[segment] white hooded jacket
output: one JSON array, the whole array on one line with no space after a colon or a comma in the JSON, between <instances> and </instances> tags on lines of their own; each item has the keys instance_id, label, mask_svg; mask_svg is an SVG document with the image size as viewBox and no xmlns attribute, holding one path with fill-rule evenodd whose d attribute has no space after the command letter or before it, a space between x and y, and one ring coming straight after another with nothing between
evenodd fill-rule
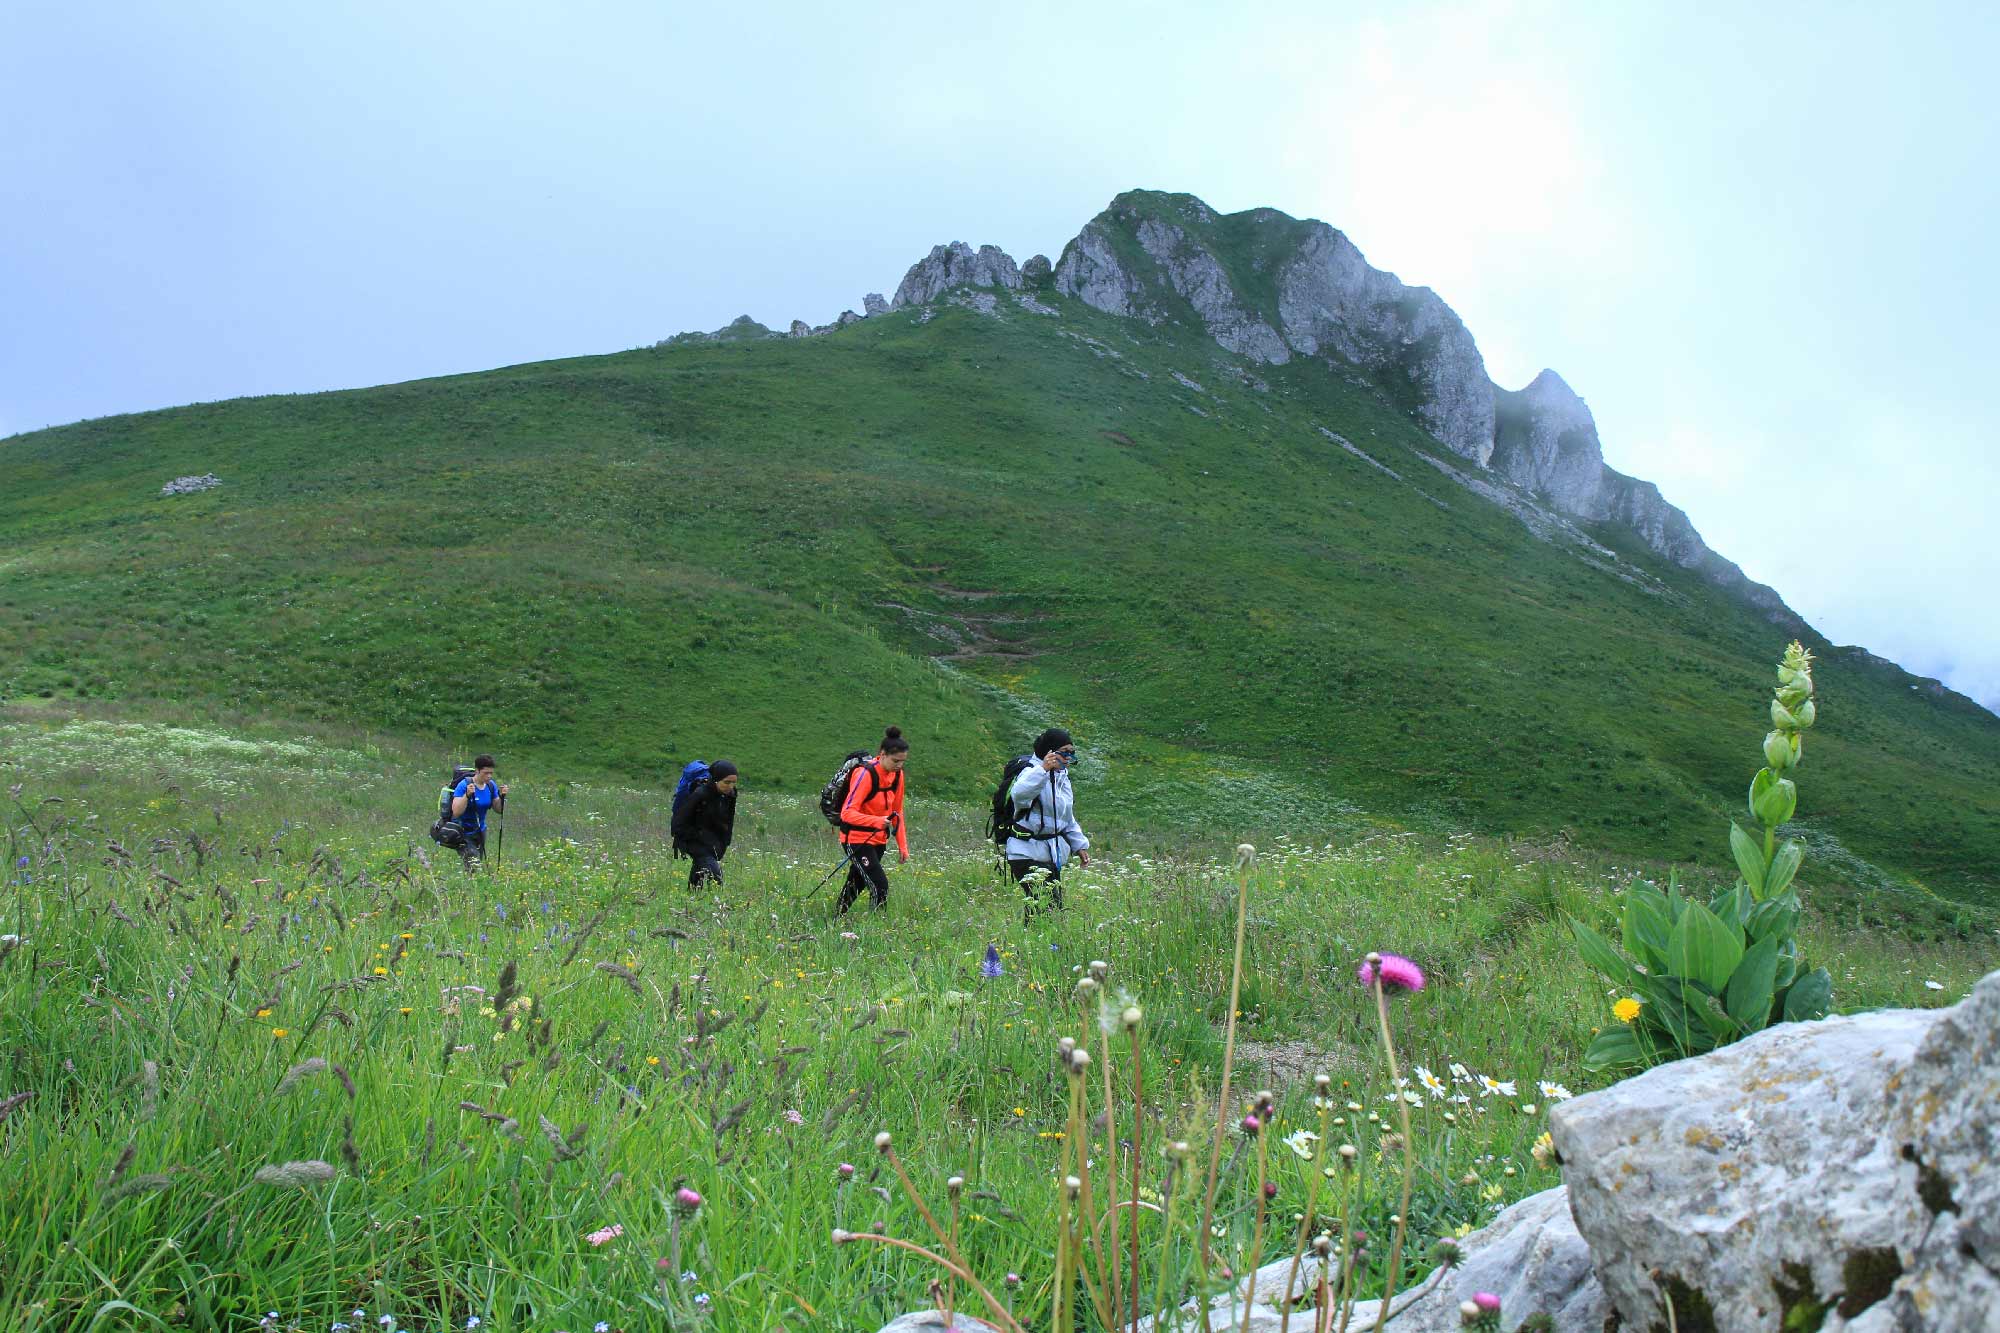
<instances>
[{"instance_id":1,"label":"white hooded jacket","mask_svg":"<svg viewBox=\"0 0 2000 1333\"><path fill-rule=\"evenodd\" d=\"M1085 850L1091 845L1075 816L1073 789L1067 768L1050 774L1039 759L1018 775L1010 791L1017 827L1038 837L1008 837L1004 856L1010 861L1025 861L1061 869L1072 853Z\"/></svg>"}]
</instances>

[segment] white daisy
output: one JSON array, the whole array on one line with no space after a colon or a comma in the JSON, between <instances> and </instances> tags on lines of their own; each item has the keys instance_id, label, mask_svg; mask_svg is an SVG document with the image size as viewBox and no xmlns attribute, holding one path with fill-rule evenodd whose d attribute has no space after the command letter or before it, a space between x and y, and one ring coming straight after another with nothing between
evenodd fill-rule
<instances>
[{"instance_id":1,"label":"white daisy","mask_svg":"<svg viewBox=\"0 0 2000 1333\"><path fill-rule=\"evenodd\" d=\"M1414 1066L1413 1071L1418 1081L1433 1098L1441 1098L1448 1093L1447 1085L1440 1080L1425 1066Z\"/></svg>"},{"instance_id":2,"label":"white daisy","mask_svg":"<svg viewBox=\"0 0 2000 1333\"><path fill-rule=\"evenodd\" d=\"M1310 1160L1314 1157L1315 1147L1319 1140L1319 1135L1309 1130L1299 1129L1281 1141L1301 1160Z\"/></svg>"},{"instance_id":3,"label":"white daisy","mask_svg":"<svg viewBox=\"0 0 2000 1333\"><path fill-rule=\"evenodd\" d=\"M1483 1074L1479 1078L1482 1098L1497 1095L1510 1098L1517 1096L1514 1081L1501 1082Z\"/></svg>"},{"instance_id":4,"label":"white daisy","mask_svg":"<svg viewBox=\"0 0 2000 1333\"><path fill-rule=\"evenodd\" d=\"M1547 1081L1541 1081L1537 1084L1541 1094L1546 1100L1559 1101L1571 1099L1573 1095L1567 1088L1560 1084Z\"/></svg>"}]
</instances>

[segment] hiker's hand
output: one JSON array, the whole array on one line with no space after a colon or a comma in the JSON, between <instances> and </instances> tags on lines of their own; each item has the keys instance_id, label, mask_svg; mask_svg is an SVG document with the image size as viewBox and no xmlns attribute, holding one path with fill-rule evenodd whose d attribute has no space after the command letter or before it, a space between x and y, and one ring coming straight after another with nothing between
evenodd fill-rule
<instances>
[{"instance_id":1,"label":"hiker's hand","mask_svg":"<svg viewBox=\"0 0 2000 1333\"><path fill-rule=\"evenodd\" d=\"M901 864L907 864L910 859L909 853L899 853L900 861Z\"/></svg>"},{"instance_id":2,"label":"hiker's hand","mask_svg":"<svg viewBox=\"0 0 2000 1333\"><path fill-rule=\"evenodd\" d=\"M1060 771L1066 766L1064 760L1059 754L1052 752L1044 757L1042 765L1045 771L1052 774Z\"/></svg>"},{"instance_id":3,"label":"hiker's hand","mask_svg":"<svg viewBox=\"0 0 2000 1333\"><path fill-rule=\"evenodd\" d=\"M1080 864L1087 868L1090 863L1090 856L1087 849L1078 849L1077 856Z\"/></svg>"},{"instance_id":4,"label":"hiker's hand","mask_svg":"<svg viewBox=\"0 0 2000 1333\"><path fill-rule=\"evenodd\" d=\"M509 788L507 784L498 784L498 794L503 798L508 794Z\"/></svg>"}]
</instances>

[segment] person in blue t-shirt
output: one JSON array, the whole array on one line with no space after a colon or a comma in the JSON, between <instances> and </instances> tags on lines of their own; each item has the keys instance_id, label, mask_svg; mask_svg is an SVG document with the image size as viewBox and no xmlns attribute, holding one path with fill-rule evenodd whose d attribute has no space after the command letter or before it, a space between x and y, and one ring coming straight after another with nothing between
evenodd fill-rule
<instances>
[{"instance_id":1,"label":"person in blue t-shirt","mask_svg":"<svg viewBox=\"0 0 2000 1333\"><path fill-rule=\"evenodd\" d=\"M508 787L495 781L495 761L491 755L481 754L474 759L474 773L454 787L450 806L451 814L464 834L459 848L466 870L472 872L483 858L487 813L497 802L503 814Z\"/></svg>"}]
</instances>

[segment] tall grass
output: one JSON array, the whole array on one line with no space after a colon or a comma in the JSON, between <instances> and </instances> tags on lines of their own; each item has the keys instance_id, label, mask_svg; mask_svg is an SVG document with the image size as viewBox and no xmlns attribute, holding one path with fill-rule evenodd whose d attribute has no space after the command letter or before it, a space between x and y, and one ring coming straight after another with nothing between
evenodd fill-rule
<instances>
[{"instance_id":1,"label":"tall grass","mask_svg":"<svg viewBox=\"0 0 2000 1333\"><path fill-rule=\"evenodd\" d=\"M834 1230L932 1242L1029 1326L1046 1327L1059 1300L1081 1329L1101 1326L1103 1311L1176 1303L1204 1289L1198 1247L1158 1245L1163 1212L1130 1208L1123 1224L1150 1266L1140 1282L1095 1232L1057 1253L1064 1177L1088 1175L1098 1213L1116 1196L1200 1216L1189 1177L1170 1178L1172 1145L1207 1142L1215 1128L1226 1025L1245 1085L1272 1089L1273 1110L1254 1143L1224 1133L1210 1246L1216 1267L1242 1274L1262 1223L1267 1253L1293 1244L1314 1188L1318 1154L1287 1146L1301 1128L1357 1145L1347 1227L1386 1237L1400 1196L1372 1008L1352 963L1370 948L1391 947L1422 960L1433 981L1398 1007L1397 1044L1448 1091L1413 1083L1416 1122L1407 1256L1556 1180L1533 1154L1548 1099L1537 1083L1590 1086L1580 1064L1610 998L1571 954L1562 917L1605 920L1631 870L1565 851L1475 839L1384 835L1267 844L1245 904L1241 990L1229 1006L1239 890L1226 863L1118 851L1079 874L1066 911L1023 923L1014 887L974 848L973 811L920 805L911 812L916 859L895 871L890 908L833 916L833 886L813 891L833 856L804 801L746 798L726 888L691 897L657 840L659 794L572 788L519 802L505 855L468 879L451 859L411 853L433 785L383 756L343 785L292 781L282 753L240 756L250 783L199 789L188 753L98 765L9 761L0 877L0 1328L326 1328L388 1316L404 1329L868 1329L930 1301L931 1262L891 1245L833 1246ZM1848 1007L1956 999L1993 953L1989 943L1917 945L1824 918L1807 922ZM1107 1121L1073 1113L1077 1084L1052 1058L1070 1036L1098 1059L1089 1092ZM1099 1027L1100 1007L1143 1010L1135 1030ZM960 1282L946 1297L965 1312L992 1314L982 1295ZM1513 1084L1512 1095L1452 1080L1451 1068ZM1080 1265L1103 1276L1098 1298L1072 1286ZM874 1135L892 1129L906 1190ZM354 762L308 756L296 776ZM1093 959L1109 964L1097 987L1078 989ZM1143 1099L1121 1071L1143 1058ZM1422 1260L1404 1259L1399 1286L1421 1279Z\"/></svg>"}]
</instances>

